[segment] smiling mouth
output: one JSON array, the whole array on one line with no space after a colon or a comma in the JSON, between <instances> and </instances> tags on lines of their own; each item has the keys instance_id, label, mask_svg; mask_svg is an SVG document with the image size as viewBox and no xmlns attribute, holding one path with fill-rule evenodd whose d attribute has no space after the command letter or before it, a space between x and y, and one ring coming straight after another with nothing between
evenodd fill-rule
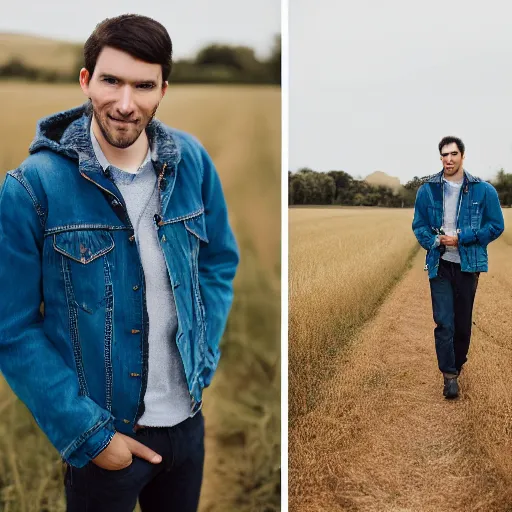
<instances>
[{"instance_id":1,"label":"smiling mouth","mask_svg":"<svg viewBox=\"0 0 512 512\"><path fill-rule=\"evenodd\" d=\"M136 121L124 120L115 118L109 115L108 114L108 118L113 121L118 123L127 124L135 124Z\"/></svg>"}]
</instances>

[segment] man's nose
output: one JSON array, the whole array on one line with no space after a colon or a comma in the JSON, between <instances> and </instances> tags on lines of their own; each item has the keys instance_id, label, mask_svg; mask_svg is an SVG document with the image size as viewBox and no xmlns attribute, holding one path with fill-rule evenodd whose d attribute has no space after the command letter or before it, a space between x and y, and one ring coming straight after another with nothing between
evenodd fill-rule
<instances>
[{"instance_id":1,"label":"man's nose","mask_svg":"<svg viewBox=\"0 0 512 512\"><path fill-rule=\"evenodd\" d=\"M120 101L118 103L117 108L120 114L125 117L129 117L133 113L134 109L133 94L130 86L127 84L122 88L121 93Z\"/></svg>"}]
</instances>

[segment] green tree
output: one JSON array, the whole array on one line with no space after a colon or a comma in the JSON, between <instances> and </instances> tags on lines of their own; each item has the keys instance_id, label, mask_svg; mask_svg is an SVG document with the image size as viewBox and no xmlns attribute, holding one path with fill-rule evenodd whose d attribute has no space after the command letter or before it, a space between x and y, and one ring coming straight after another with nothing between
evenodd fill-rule
<instances>
[{"instance_id":1,"label":"green tree","mask_svg":"<svg viewBox=\"0 0 512 512\"><path fill-rule=\"evenodd\" d=\"M290 192L289 194L292 202L290 204L300 205L307 204L308 196L308 192L306 182L304 176L298 173L294 173L296 174L292 174L289 180Z\"/></svg>"},{"instance_id":2,"label":"green tree","mask_svg":"<svg viewBox=\"0 0 512 512\"><path fill-rule=\"evenodd\" d=\"M341 171L332 170L327 173L335 182L335 190L334 201L338 204L351 204L351 195L349 192L351 184L353 179L347 172Z\"/></svg>"},{"instance_id":3,"label":"green tree","mask_svg":"<svg viewBox=\"0 0 512 512\"><path fill-rule=\"evenodd\" d=\"M498 194L502 206L512 206L512 174L507 174L502 167L498 172L496 178L494 182L494 186Z\"/></svg>"},{"instance_id":4,"label":"green tree","mask_svg":"<svg viewBox=\"0 0 512 512\"><path fill-rule=\"evenodd\" d=\"M281 44L281 35L276 35L274 39L274 44L270 58L264 63L267 69L268 76L271 83L277 84L281 84L281 51L282 53Z\"/></svg>"}]
</instances>

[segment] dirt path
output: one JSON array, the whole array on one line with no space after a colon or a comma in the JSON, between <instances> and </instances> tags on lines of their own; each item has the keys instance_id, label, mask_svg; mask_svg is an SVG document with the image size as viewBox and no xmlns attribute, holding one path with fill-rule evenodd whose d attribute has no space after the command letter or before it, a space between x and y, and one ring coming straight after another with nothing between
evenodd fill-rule
<instances>
[{"instance_id":1,"label":"dirt path","mask_svg":"<svg viewBox=\"0 0 512 512\"><path fill-rule=\"evenodd\" d=\"M437 368L433 338L433 326L428 280L423 268L424 252L420 251L413 261L413 265L376 314L338 361L339 372L326 385L325 394L315 410L301 419L290 432L289 444L290 464L289 473L290 511L412 511L416 512L453 511L512 511L512 444L509 440L512 436L512 323L510 319L512 307L512 248L499 239L490 250L491 272L481 276L475 307L473 337L467 364L460 379L461 397L454 402L442 398L442 377Z\"/></svg>"}]
</instances>

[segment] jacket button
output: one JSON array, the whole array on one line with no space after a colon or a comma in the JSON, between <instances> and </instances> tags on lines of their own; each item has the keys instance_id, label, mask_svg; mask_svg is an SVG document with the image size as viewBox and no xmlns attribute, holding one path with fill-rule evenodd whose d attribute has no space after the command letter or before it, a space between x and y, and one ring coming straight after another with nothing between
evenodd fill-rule
<instances>
[{"instance_id":1,"label":"jacket button","mask_svg":"<svg viewBox=\"0 0 512 512\"><path fill-rule=\"evenodd\" d=\"M127 419L123 419L123 421L125 424L129 424L130 422L131 421Z\"/></svg>"},{"instance_id":2,"label":"jacket button","mask_svg":"<svg viewBox=\"0 0 512 512\"><path fill-rule=\"evenodd\" d=\"M119 201L118 201L115 199L113 199L111 203L114 207L119 205L120 204Z\"/></svg>"},{"instance_id":3,"label":"jacket button","mask_svg":"<svg viewBox=\"0 0 512 512\"><path fill-rule=\"evenodd\" d=\"M140 330L136 329L132 329L131 332L132 334L136 334L140 333Z\"/></svg>"},{"instance_id":4,"label":"jacket button","mask_svg":"<svg viewBox=\"0 0 512 512\"><path fill-rule=\"evenodd\" d=\"M132 243L135 241L135 236L133 235L132 234L129 238L129 242Z\"/></svg>"},{"instance_id":5,"label":"jacket button","mask_svg":"<svg viewBox=\"0 0 512 512\"><path fill-rule=\"evenodd\" d=\"M138 287L140 286L136 285L134 286L133 287L133 291L136 291L140 288Z\"/></svg>"},{"instance_id":6,"label":"jacket button","mask_svg":"<svg viewBox=\"0 0 512 512\"><path fill-rule=\"evenodd\" d=\"M141 375L138 373L130 373L130 376L133 377L138 377Z\"/></svg>"}]
</instances>

